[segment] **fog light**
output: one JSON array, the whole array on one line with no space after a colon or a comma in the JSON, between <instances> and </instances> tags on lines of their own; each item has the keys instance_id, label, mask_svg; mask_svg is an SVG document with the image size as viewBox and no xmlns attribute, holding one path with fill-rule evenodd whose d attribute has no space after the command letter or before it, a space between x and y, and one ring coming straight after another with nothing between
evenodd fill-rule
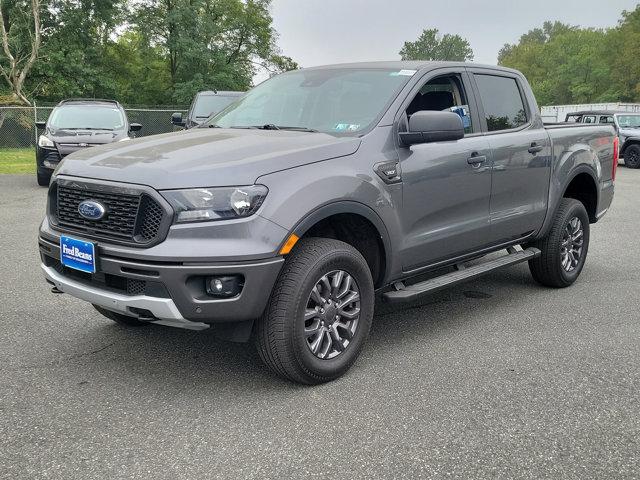
<instances>
[{"instance_id":1,"label":"fog light","mask_svg":"<svg viewBox=\"0 0 640 480\"><path fill-rule=\"evenodd\" d=\"M205 282L207 293L212 296L220 298L231 298L239 295L242 289L244 283L243 281L243 277L236 275L232 276L207 277Z\"/></svg>"}]
</instances>

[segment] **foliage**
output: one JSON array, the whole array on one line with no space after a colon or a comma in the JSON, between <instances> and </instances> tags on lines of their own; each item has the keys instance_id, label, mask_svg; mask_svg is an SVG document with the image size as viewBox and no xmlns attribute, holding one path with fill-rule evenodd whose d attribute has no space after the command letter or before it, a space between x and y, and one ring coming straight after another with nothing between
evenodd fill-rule
<instances>
[{"instance_id":1,"label":"foliage","mask_svg":"<svg viewBox=\"0 0 640 480\"><path fill-rule=\"evenodd\" d=\"M438 29L425 29L417 40L413 42L405 42L403 47L399 53L401 56L402 60L425 60L448 61L472 61L474 57L473 51L468 41L460 36L448 34L440 35Z\"/></svg>"},{"instance_id":2,"label":"foliage","mask_svg":"<svg viewBox=\"0 0 640 480\"><path fill-rule=\"evenodd\" d=\"M30 103L23 91L26 79L38 56L41 43L41 26L40 15L41 5L40 0L0 0L0 42L2 46L0 57L0 75L9 91L10 103L25 104L29 105Z\"/></svg>"},{"instance_id":3,"label":"foliage","mask_svg":"<svg viewBox=\"0 0 640 480\"><path fill-rule=\"evenodd\" d=\"M562 104L631 101L640 101L640 63L635 54L640 46L640 9L633 12L624 12L619 27L606 30L576 27L560 23L545 22L542 28L533 29L521 37L517 44L504 46L498 57L499 64L517 69L523 72L528 79L540 104Z\"/></svg>"},{"instance_id":4,"label":"foliage","mask_svg":"<svg viewBox=\"0 0 640 480\"><path fill-rule=\"evenodd\" d=\"M196 92L201 89L238 90L248 89L258 68L265 68L272 73L297 68L297 63L280 53L276 44L277 38L269 11L270 0L39 0L45 5L42 9L42 49L26 84L28 94L40 101L56 102L63 98L76 97L112 98L127 104L188 104ZM29 34L22 27L14 42L25 50ZM0 0L3 4L14 4L16 0ZM17 0L26 4L30 0ZM0 88L0 96L5 92Z\"/></svg>"}]
</instances>

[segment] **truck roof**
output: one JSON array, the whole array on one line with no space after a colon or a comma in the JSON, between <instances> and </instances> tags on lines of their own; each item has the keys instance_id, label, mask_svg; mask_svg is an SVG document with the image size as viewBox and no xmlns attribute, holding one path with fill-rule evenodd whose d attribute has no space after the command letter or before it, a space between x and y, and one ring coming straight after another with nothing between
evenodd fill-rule
<instances>
[{"instance_id":1,"label":"truck roof","mask_svg":"<svg viewBox=\"0 0 640 480\"><path fill-rule=\"evenodd\" d=\"M416 70L431 69L447 67L460 67L481 68L521 74L519 71L505 67L493 65L489 65L470 62L431 61L375 61L371 62L359 62L325 65L305 68L302 70L310 70L329 69L342 68L347 69L351 68L356 69L376 68L383 69L405 69Z\"/></svg>"},{"instance_id":2,"label":"truck roof","mask_svg":"<svg viewBox=\"0 0 640 480\"><path fill-rule=\"evenodd\" d=\"M240 96L244 94L246 92L234 91L219 91L207 90L205 91L201 91L197 93L197 96Z\"/></svg>"},{"instance_id":3,"label":"truck roof","mask_svg":"<svg viewBox=\"0 0 640 480\"><path fill-rule=\"evenodd\" d=\"M567 116L590 115L618 115L622 114L627 115L640 115L640 112L634 112L615 110L582 110L584 111L579 111L567 113Z\"/></svg>"},{"instance_id":4,"label":"truck roof","mask_svg":"<svg viewBox=\"0 0 640 480\"><path fill-rule=\"evenodd\" d=\"M114 105L120 107L120 105L117 101L113 100L103 99L77 98L73 98L69 99L66 99L59 102L58 106L71 104L82 105L97 105L95 104L104 105Z\"/></svg>"}]
</instances>

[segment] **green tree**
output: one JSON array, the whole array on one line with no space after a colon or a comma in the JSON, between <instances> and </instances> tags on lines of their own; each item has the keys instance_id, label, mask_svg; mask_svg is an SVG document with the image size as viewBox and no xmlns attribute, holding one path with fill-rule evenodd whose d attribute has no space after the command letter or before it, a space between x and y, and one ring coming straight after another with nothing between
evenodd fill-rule
<instances>
[{"instance_id":1,"label":"green tree","mask_svg":"<svg viewBox=\"0 0 640 480\"><path fill-rule=\"evenodd\" d=\"M498 57L499 64L520 70L524 73L531 85L538 101L541 105L548 104L585 103L617 100L617 90L610 82L611 71L609 60L609 41L610 31L575 27L560 23L545 22L542 28L533 29L522 36L517 44L503 46Z\"/></svg>"},{"instance_id":2,"label":"green tree","mask_svg":"<svg viewBox=\"0 0 640 480\"><path fill-rule=\"evenodd\" d=\"M612 89L617 96L616 100L636 102L640 101L640 59L638 55L640 48L640 5L634 11L624 11L617 28L610 31L607 41L608 54L607 58L610 65Z\"/></svg>"},{"instance_id":3,"label":"green tree","mask_svg":"<svg viewBox=\"0 0 640 480\"><path fill-rule=\"evenodd\" d=\"M108 50L113 44L126 19L127 0L51 0L47 16L43 22L43 45L39 61L34 68L31 84L39 99L49 101L56 101L62 98L75 97L101 97L122 99L118 91L118 84L115 78L117 72L109 61Z\"/></svg>"},{"instance_id":4,"label":"green tree","mask_svg":"<svg viewBox=\"0 0 640 480\"><path fill-rule=\"evenodd\" d=\"M13 103L31 104L23 90L27 78L38 56L41 43L41 32L42 26L40 18L41 5L39 0L0 0L0 39L2 47L0 59L0 75L4 80L9 92L8 100Z\"/></svg>"},{"instance_id":5,"label":"green tree","mask_svg":"<svg viewBox=\"0 0 640 480\"><path fill-rule=\"evenodd\" d=\"M143 0L137 6L134 13L134 27L148 47L159 46L165 56L173 100L179 103L187 103L198 90L207 89L230 90L244 90L250 87L256 70L261 66L276 71L298 67L291 59L282 56L276 46L277 35L272 26L272 19L269 12L270 0Z\"/></svg>"},{"instance_id":6,"label":"green tree","mask_svg":"<svg viewBox=\"0 0 640 480\"><path fill-rule=\"evenodd\" d=\"M13 69L10 57L0 42L0 95L24 103L30 94L42 101L55 101L70 97L96 97L113 98L127 104L188 104L196 91L203 89L218 89L243 90L250 87L255 73L260 68L276 73L298 67L292 59L283 55L276 46L277 37L269 11L270 0L0 0L8 47L20 71ZM35 35L30 3L42 3L40 25L41 44L36 59L29 65ZM20 80L26 98L17 100L13 94L16 77Z\"/></svg>"},{"instance_id":7,"label":"green tree","mask_svg":"<svg viewBox=\"0 0 640 480\"><path fill-rule=\"evenodd\" d=\"M474 57L473 51L468 41L460 36L448 34L440 35L438 29L425 29L417 40L412 42L405 42L403 47L399 53L403 60L424 60L447 61L472 61Z\"/></svg>"}]
</instances>

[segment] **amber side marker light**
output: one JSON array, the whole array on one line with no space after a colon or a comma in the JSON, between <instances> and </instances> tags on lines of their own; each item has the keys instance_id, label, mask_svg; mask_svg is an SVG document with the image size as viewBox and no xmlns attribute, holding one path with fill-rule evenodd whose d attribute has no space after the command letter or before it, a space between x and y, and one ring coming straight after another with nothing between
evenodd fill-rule
<instances>
[{"instance_id":1,"label":"amber side marker light","mask_svg":"<svg viewBox=\"0 0 640 480\"><path fill-rule=\"evenodd\" d=\"M281 255L285 255L289 253L293 248L299 239L300 238L296 235L292 233L288 238L287 240L281 249L280 252Z\"/></svg>"}]
</instances>

